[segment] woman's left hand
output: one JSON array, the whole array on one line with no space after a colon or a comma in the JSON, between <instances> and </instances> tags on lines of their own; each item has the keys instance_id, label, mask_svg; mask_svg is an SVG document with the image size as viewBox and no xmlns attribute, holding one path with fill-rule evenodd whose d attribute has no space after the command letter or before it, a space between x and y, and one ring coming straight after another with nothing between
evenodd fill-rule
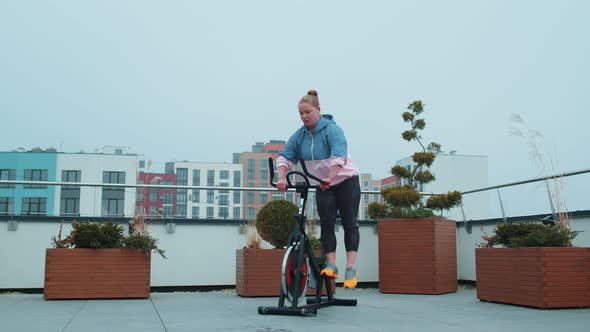
<instances>
[{"instance_id":1,"label":"woman's left hand","mask_svg":"<svg viewBox=\"0 0 590 332\"><path fill-rule=\"evenodd\" d=\"M329 186L331 182L331 180L329 179L322 179L322 181L326 184L321 184L320 182L320 188L323 192L324 191L330 188L330 186Z\"/></svg>"}]
</instances>

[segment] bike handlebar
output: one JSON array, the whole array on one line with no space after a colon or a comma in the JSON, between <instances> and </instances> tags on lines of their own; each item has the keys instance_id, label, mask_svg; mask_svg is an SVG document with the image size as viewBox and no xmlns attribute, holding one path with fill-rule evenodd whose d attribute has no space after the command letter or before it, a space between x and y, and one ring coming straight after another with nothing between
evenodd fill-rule
<instances>
[{"instance_id":1,"label":"bike handlebar","mask_svg":"<svg viewBox=\"0 0 590 332\"><path fill-rule=\"evenodd\" d=\"M286 174L287 188L301 189L306 188L321 188L317 185L311 185L309 179L312 179L325 186L325 182L317 177L309 173L306 167L304 160L299 160L302 166L303 172L297 171L290 171ZM270 179L270 183L272 187L277 187L276 183L273 183L274 174L274 170L273 159L269 156L268 163L269 161ZM304 180L304 184L296 183L292 184L289 177L293 175L300 175Z\"/></svg>"}]
</instances>

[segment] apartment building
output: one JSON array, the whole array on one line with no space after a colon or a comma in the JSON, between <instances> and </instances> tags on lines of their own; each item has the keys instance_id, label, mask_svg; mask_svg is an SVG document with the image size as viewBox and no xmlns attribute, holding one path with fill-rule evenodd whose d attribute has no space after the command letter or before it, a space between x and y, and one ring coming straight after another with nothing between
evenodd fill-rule
<instances>
[{"instance_id":1,"label":"apartment building","mask_svg":"<svg viewBox=\"0 0 590 332\"><path fill-rule=\"evenodd\" d=\"M380 202L380 193L374 194L362 194L361 196L359 209L358 214L358 219L361 220L370 219L368 213L368 207L370 203L376 202ZM371 173L361 173L359 177L361 191L380 191L382 184L382 180L377 179L373 179Z\"/></svg>"},{"instance_id":2,"label":"apartment building","mask_svg":"<svg viewBox=\"0 0 590 332\"><path fill-rule=\"evenodd\" d=\"M176 209L176 189L172 188L155 188L139 187L137 189L136 206L136 213L141 214L150 218L172 218ZM138 184L158 185L177 185L176 174L154 173L150 173L140 172L137 181Z\"/></svg>"},{"instance_id":3,"label":"apartment building","mask_svg":"<svg viewBox=\"0 0 590 332\"><path fill-rule=\"evenodd\" d=\"M258 142L253 145L251 151L233 154L234 163L242 164L244 169L243 180L244 187L259 188L273 188L270 184L270 168L268 160L271 157L274 161L278 157L278 153L283 149L286 142L281 140L270 140L268 143ZM274 190L264 191L244 191L244 205L243 218L250 220L255 219L258 212L265 204L272 200L287 200L296 203L296 195L294 191L283 192L279 192ZM314 195L310 193L308 203L308 212L307 216L311 219L316 216ZM276 168L276 163L273 162L275 178L272 180L276 183L278 174Z\"/></svg>"},{"instance_id":4,"label":"apartment building","mask_svg":"<svg viewBox=\"0 0 590 332\"><path fill-rule=\"evenodd\" d=\"M222 189L224 187L242 187L242 178L243 168L241 164L177 161L165 163L165 174L176 174L176 181L178 186L196 186L217 187L221 189L177 189L176 196L176 206L173 217L197 219L201 218L214 219L234 219L242 217L242 191Z\"/></svg>"},{"instance_id":5,"label":"apartment building","mask_svg":"<svg viewBox=\"0 0 590 332\"><path fill-rule=\"evenodd\" d=\"M0 152L0 180L11 180L15 181L19 180L30 181L56 181L56 162L57 154L55 149L42 150L37 148L29 151L24 151ZM56 191L55 186L39 185L26 185L0 184L0 214L31 215L54 215Z\"/></svg>"},{"instance_id":6,"label":"apartment building","mask_svg":"<svg viewBox=\"0 0 590 332\"><path fill-rule=\"evenodd\" d=\"M477 155L460 155L453 151L449 153L441 153L437 155L435 160L430 169L435 176L436 180L428 184L416 183L414 185L420 192L427 193L445 193L449 191L465 191L480 188L488 187L488 157ZM467 219L484 219L489 217L490 203L489 191L470 195L464 195L463 200L463 211L458 207L444 213L444 215L454 220L463 220L463 212L464 212ZM395 163L409 169L415 165L411 157L407 157Z\"/></svg>"},{"instance_id":7,"label":"apartment building","mask_svg":"<svg viewBox=\"0 0 590 332\"><path fill-rule=\"evenodd\" d=\"M137 175L139 156L135 154L86 153L62 153L50 148L45 150L37 148L27 151L0 152L0 180L11 180L73 182L79 182L98 184L102 183L135 184ZM109 216L120 217L133 215L135 203L135 188L127 188L88 186L22 185L0 185L0 213L20 215L75 216Z\"/></svg>"},{"instance_id":8,"label":"apartment building","mask_svg":"<svg viewBox=\"0 0 590 332\"><path fill-rule=\"evenodd\" d=\"M57 153L57 180L61 182L73 182L115 184L136 184L137 174L139 163L139 156L135 154L122 154L118 150L116 154L106 153ZM56 215L73 216L133 217L135 206L136 188L108 187L90 187L60 186L56 191L54 204L60 208L55 210Z\"/></svg>"}]
</instances>

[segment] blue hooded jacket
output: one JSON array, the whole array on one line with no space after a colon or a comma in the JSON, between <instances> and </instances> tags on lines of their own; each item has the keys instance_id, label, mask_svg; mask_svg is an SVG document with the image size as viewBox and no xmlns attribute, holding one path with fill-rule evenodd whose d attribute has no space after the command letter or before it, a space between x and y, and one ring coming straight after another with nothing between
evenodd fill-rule
<instances>
[{"instance_id":1,"label":"blue hooded jacket","mask_svg":"<svg viewBox=\"0 0 590 332\"><path fill-rule=\"evenodd\" d=\"M322 115L312 132L306 126L302 126L290 137L282 151L280 152L277 161L277 166L285 166L289 169L293 169L296 164L302 159L305 161L309 171L313 174L321 178L328 178L330 167L338 165L343 168L332 181L332 184L337 184L359 173L349 156L346 139L342 130L335 122L331 115Z\"/></svg>"}]
</instances>

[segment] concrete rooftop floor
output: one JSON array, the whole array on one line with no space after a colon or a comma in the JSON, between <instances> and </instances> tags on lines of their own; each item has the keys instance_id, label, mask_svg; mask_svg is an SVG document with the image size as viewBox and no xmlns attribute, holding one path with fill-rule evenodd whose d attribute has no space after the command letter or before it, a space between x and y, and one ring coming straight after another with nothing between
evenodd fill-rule
<instances>
[{"instance_id":1,"label":"concrete rooftop floor","mask_svg":"<svg viewBox=\"0 0 590 332\"><path fill-rule=\"evenodd\" d=\"M57 331L62 332L85 331L131 332L164 331L170 332L193 331L258 331L262 332L315 331L480 331L568 331L590 331L590 309L571 309L541 310L517 306L477 301L475 289L461 286L459 292L442 295L381 294L377 289L365 289L347 290L337 287L336 298L357 298L358 307L330 307L319 309L317 317L301 317L258 315L257 306L276 306L279 298L244 298L237 296L234 290L200 292L151 293L151 299L126 300L69 300L45 301L41 294L28 294L12 293L0 294L0 331L7 332Z\"/></svg>"}]
</instances>

